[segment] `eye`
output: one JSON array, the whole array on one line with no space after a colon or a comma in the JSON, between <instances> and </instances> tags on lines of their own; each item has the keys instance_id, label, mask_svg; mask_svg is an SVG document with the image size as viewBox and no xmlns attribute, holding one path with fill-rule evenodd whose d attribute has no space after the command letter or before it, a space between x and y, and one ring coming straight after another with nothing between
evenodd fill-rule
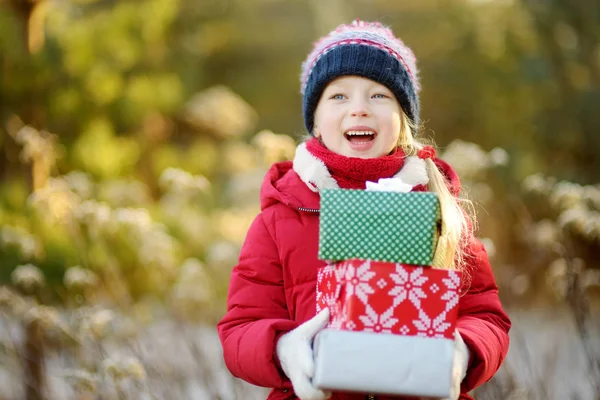
<instances>
[{"instance_id":1,"label":"eye","mask_svg":"<svg viewBox=\"0 0 600 400\"><path fill-rule=\"evenodd\" d=\"M343 100L345 97L345 95L338 93L330 96L329 99L338 100Z\"/></svg>"},{"instance_id":2,"label":"eye","mask_svg":"<svg viewBox=\"0 0 600 400\"><path fill-rule=\"evenodd\" d=\"M372 96L374 98L382 99L385 98L389 98L389 96L383 93L377 93Z\"/></svg>"}]
</instances>

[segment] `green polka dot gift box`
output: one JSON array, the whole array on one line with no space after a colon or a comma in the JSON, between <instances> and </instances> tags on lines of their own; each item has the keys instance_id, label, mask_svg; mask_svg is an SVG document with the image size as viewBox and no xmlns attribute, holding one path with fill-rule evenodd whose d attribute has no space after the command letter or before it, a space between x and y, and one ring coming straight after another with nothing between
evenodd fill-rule
<instances>
[{"instance_id":1,"label":"green polka dot gift box","mask_svg":"<svg viewBox=\"0 0 600 400\"><path fill-rule=\"evenodd\" d=\"M431 192L412 192L406 193L341 189L325 189L321 193L318 258L322 260L335 261L350 259L361 259L419 265L431 265L438 235L438 225L440 221L439 201L437 195Z\"/></svg>"}]
</instances>

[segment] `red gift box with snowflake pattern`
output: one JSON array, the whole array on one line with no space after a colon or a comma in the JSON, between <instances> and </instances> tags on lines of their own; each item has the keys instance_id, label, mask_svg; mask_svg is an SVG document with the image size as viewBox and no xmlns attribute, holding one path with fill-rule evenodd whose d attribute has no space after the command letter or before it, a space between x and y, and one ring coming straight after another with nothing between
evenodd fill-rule
<instances>
[{"instance_id":1,"label":"red gift box with snowflake pattern","mask_svg":"<svg viewBox=\"0 0 600 400\"><path fill-rule=\"evenodd\" d=\"M329 328L348 331L357 331L427 337L453 339L457 316L461 274L457 271L437 269L429 267L377 261L352 259L328 264L319 269L317 283L317 312L329 306L331 314Z\"/></svg>"}]
</instances>

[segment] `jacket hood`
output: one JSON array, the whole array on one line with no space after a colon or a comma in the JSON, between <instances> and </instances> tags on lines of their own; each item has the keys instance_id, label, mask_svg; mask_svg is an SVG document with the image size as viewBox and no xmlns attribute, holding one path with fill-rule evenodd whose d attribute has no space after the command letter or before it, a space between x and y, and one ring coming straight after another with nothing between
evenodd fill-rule
<instances>
[{"instance_id":1,"label":"jacket hood","mask_svg":"<svg viewBox=\"0 0 600 400\"><path fill-rule=\"evenodd\" d=\"M261 211L273 204L278 202L282 203L291 208L297 208L318 209L320 204L320 199L319 194L311 190L300 178L294 170L292 161L286 161L273 164L266 174L261 187L260 194Z\"/></svg>"},{"instance_id":2,"label":"jacket hood","mask_svg":"<svg viewBox=\"0 0 600 400\"><path fill-rule=\"evenodd\" d=\"M306 148L306 144L302 143L297 147L294 161L286 161L273 164L266 174L260 190L261 206L261 211L274 203L280 202L292 208L304 208L314 210L319 209L320 203L319 191L323 189L339 188L336 181L331 175L322 161L311 154ZM427 173L425 161L415 156L406 157L405 165L395 176L404 182L414 186L414 190L425 190L429 180ZM450 192L455 196L459 195L461 188L459 177L449 164L435 157L434 162L442 174L447 179Z\"/></svg>"}]
</instances>

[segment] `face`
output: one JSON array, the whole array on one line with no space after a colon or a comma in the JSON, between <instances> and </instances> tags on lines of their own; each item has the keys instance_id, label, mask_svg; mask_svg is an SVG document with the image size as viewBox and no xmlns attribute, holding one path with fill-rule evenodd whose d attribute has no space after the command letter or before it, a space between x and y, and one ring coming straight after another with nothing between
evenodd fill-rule
<instances>
[{"instance_id":1,"label":"face","mask_svg":"<svg viewBox=\"0 0 600 400\"><path fill-rule=\"evenodd\" d=\"M397 146L401 128L401 107L392 92L384 86L374 81L365 78L354 76L345 76L332 81L325 89L316 108L314 135L321 138L327 148L334 152L348 157L367 158L376 158L388 154L394 150Z\"/></svg>"}]
</instances>

